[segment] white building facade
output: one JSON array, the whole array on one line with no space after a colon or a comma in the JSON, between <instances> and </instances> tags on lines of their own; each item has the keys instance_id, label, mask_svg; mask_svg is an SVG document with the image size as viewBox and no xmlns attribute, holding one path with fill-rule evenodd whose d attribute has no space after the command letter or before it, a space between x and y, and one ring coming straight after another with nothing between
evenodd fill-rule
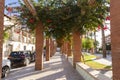
<instances>
[{"instance_id":1,"label":"white building facade","mask_svg":"<svg viewBox=\"0 0 120 80\"><path fill-rule=\"evenodd\" d=\"M23 31L22 26L23 25L17 24L16 23L18 22L13 22L13 20L9 17L5 15L4 20L4 30L8 28L10 28L6 31L4 32L7 33L8 36L6 40L4 37L3 50L3 57L8 57L8 55L9 55L11 51L19 51L26 50L35 51L35 38L33 34L28 31L30 30L24 29Z\"/></svg>"}]
</instances>

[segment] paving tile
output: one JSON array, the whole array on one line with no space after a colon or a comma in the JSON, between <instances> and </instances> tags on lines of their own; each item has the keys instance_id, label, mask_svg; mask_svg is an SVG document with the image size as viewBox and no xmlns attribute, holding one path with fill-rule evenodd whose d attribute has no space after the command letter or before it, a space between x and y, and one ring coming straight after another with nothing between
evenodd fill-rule
<instances>
[{"instance_id":1,"label":"paving tile","mask_svg":"<svg viewBox=\"0 0 120 80\"><path fill-rule=\"evenodd\" d=\"M44 64L44 69L40 71L36 71L34 70L34 66L35 64L33 63L25 67L21 67L16 69L11 70L10 74L8 75L9 76L1 80L84 80L78 73L71 65L63 55L62 55L58 52L49 60L51 61L45 61Z\"/></svg>"}]
</instances>

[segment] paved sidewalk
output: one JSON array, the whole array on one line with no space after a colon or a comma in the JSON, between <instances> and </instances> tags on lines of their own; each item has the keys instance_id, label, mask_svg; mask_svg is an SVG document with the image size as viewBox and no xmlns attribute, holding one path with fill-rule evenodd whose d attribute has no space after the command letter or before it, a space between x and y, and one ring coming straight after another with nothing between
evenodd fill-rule
<instances>
[{"instance_id":1,"label":"paved sidewalk","mask_svg":"<svg viewBox=\"0 0 120 80\"><path fill-rule=\"evenodd\" d=\"M104 64L110 66L112 65L111 55L107 55L107 57L105 58L102 57L102 54L94 54L98 57L100 58L97 59L93 61L95 61L99 63Z\"/></svg>"},{"instance_id":2,"label":"paved sidewalk","mask_svg":"<svg viewBox=\"0 0 120 80\"><path fill-rule=\"evenodd\" d=\"M54 56L49 60L51 61L45 61L44 64L44 69L41 71L35 71L34 68L34 63L33 63L26 67L23 67L11 70L10 74L8 75L9 76L1 80L84 80L71 65L67 60L65 57L60 54L58 53L60 52L56 52L55 56Z\"/></svg>"},{"instance_id":3,"label":"paved sidewalk","mask_svg":"<svg viewBox=\"0 0 120 80\"><path fill-rule=\"evenodd\" d=\"M93 60L95 61L102 64L110 66L112 66L112 60L110 59L112 59L111 55L107 55L107 58L102 58L102 54L95 54L95 55L100 58ZM100 70L100 74L101 73L110 78L112 78L113 74L112 75L112 70Z\"/></svg>"}]
</instances>

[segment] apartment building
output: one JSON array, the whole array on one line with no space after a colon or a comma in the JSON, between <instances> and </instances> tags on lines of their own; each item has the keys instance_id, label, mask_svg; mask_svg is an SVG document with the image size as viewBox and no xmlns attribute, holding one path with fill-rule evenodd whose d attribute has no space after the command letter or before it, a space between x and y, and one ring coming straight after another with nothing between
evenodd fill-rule
<instances>
[{"instance_id":1,"label":"apartment building","mask_svg":"<svg viewBox=\"0 0 120 80\"><path fill-rule=\"evenodd\" d=\"M15 19L12 19L15 17L12 17L12 18L6 15L4 15L4 36L3 51L3 57L7 57L10 53L12 51L27 50L34 51L35 49L35 38L33 33L31 33L29 29L25 27L23 26L25 25L21 25L18 21L17 23Z\"/></svg>"}]
</instances>

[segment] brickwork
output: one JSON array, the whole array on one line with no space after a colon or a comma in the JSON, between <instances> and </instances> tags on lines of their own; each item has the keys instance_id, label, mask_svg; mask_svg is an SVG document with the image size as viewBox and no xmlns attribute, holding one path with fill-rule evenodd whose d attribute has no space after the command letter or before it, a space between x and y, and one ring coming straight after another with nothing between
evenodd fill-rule
<instances>
[{"instance_id":1,"label":"brickwork","mask_svg":"<svg viewBox=\"0 0 120 80\"><path fill-rule=\"evenodd\" d=\"M63 47L63 52L65 55L65 42L64 40Z\"/></svg>"},{"instance_id":2,"label":"brickwork","mask_svg":"<svg viewBox=\"0 0 120 80\"><path fill-rule=\"evenodd\" d=\"M54 41L52 40L51 44L52 46L52 50L51 48L52 52L52 57L54 54Z\"/></svg>"},{"instance_id":3,"label":"brickwork","mask_svg":"<svg viewBox=\"0 0 120 80\"><path fill-rule=\"evenodd\" d=\"M67 44L68 51L67 52L67 56L69 56L67 57L72 56L71 51L71 43L69 41Z\"/></svg>"},{"instance_id":4,"label":"brickwork","mask_svg":"<svg viewBox=\"0 0 120 80\"><path fill-rule=\"evenodd\" d=\"M66 42L65 40L65 54L67 54L68 50L67 40Z\"/></svg>"},{"instance_id":5,"label":"brickwork","mask_svg":"<svg viewBox=\"0 0 120 80\"><path fill-rule=\"evenodd\" d=\"M43 51L43 45L44 41L43 30L43 26L41 22L39 22L36 28L36 57L35 66L35 70L42 70L43 66L43 53L42 55Z\"/></svg>"},{"instance_id":6,"label":"brickwork","mask_svg":"<svg viewBox=\"0 0 120 80\"><path fill-rule=\"evenodd\" d=\"M48 38L46 38L46 61L49 61L50 59L50 39Z\"/></svg>"},{"instance_id":7,"label":"brickwork","mask_svg":"<svg viewBox=\"0 0 120 80\"><path fill-rule=\"evenodd\" d=\"M76 62L80 62L81 60L81 52L80 54L81 50L81 40L80 33L78 32L74 32L73 35L73 63L75 68L76 64L75 66Z\"/></svg>"},{"instance_id":8,"label":"brickwork","mask_svg":"<svg viewBox=\"0 0 120 80\"><path fill-rule=\"evenodd\" d=\"M111 19L111 36L112 50L112 59L113 63L112 61L113 67L113 80L120 80L120 0L116 0L115 2L115 0L111 0L110 12L111 16L110 15Z\"/></svg>"},{"instance_id":9,"label":"brickwork","mask_svg":"<svg viewBox=\"0 0 120 80\"><path fill-rule=\"evenodd\" d=\"M54 54L52 55L55 55L56 49L57 47L55 39L53 42L54 44L54 48L53 52Z\"/></svg>"},{"instance_id":10,"label":"brickwork","mask_svg":"<svg viewBox=\"0 0 120 80\"><path fill-rule=\"evenodd\" d=\"M53 47L52 42L52 38L50 38L50 57L52 57L52 45Z\"/></svg>"},{"instance_id":11,"label":"brickwork","mask_svg":"<svg viewBox=\"0 0 120 80\"><path fill-rule=\"evenodd\" d=\"M3 30L4 24L3 26L4 20L4 0L0 0L0 77L1 79L1 74L2 70L1 72L2 67L1 69L2 65L2 52L3 40Z\"/></svg>"}]
</instances>

